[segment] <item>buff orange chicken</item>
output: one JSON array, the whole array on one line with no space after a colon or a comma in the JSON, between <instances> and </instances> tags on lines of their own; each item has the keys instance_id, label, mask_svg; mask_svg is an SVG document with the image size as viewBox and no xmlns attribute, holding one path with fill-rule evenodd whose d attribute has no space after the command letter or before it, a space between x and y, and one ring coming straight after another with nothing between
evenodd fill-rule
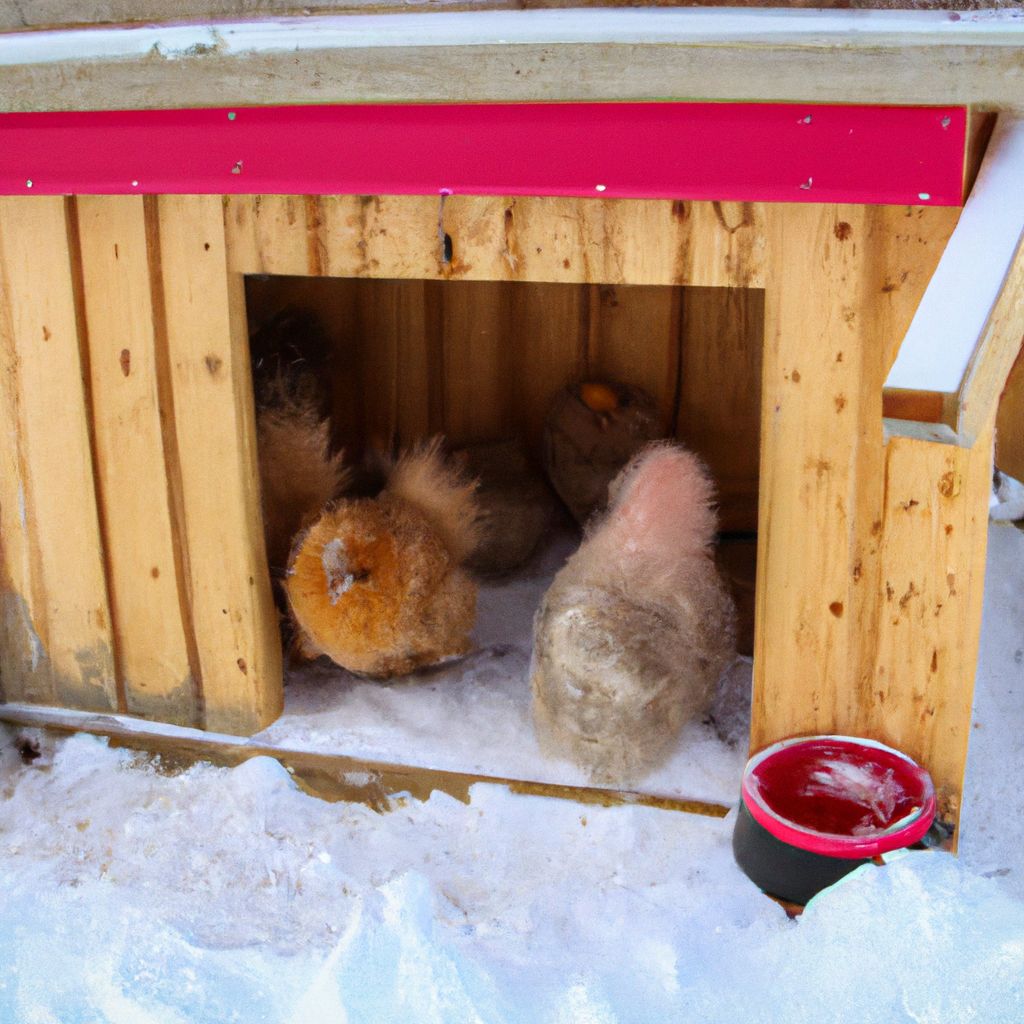
<instances>
[{"instance_id":1,"label":"buff orange chicken","mask_svg":"<svg viewBox=\"0 0 1024 1024\"><path fill-rule=\"evenodd\" d=\"M298 652L310 658L323 654L350 671L379 679L401 675L465 654L469 650L476 605L476 586L462 566L477 544L479 533L475 486L446 462L438 441L405 454L391 470L384 490L375 498L342 499L328 506L320 516L297 535L284 585L296 630Z\"/></svg>"}]
</instances>

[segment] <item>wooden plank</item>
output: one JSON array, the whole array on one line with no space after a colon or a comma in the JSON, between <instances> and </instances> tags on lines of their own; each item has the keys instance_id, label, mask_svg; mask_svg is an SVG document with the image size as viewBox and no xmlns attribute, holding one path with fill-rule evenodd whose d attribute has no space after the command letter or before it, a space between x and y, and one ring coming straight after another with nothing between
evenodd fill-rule
<instances>
[{"instance_id":1,"label":"wooden plank","mask_svg":"<svg viewBox=\"0 0 1024 1024\"><path fill-rule=\"evenodd\" d=\"M886 382L886 387L943 394L944 421L954 430L954 442L969 448L990 421L1024 336L1024 193L1019 186L1024 172L1024 121L1003 116L997 124L975 187L911 324ZM892 434L914 434L898 420L888 424Z\"/></svg>"},{"instance_id":2,"label":"wooden plank","mask_svg":"<svg viewBox=\"0 0 1024 1024\"><path fill-rule=\"evenodd\" d=\"M225 736L213 736L192 730L153 731L141 723L110 716L94 716L9 704L0 706L0 721L17 725L46 728L58 733L81 732L108 737L111 745L159 756L163 767L183 769L200 761L231 768L257 756L277 759L306 793L330 801L361 802L381 811L399 806L405 794L426 801L434 791L444 792L468 804L472 785L479 783L506 786L511 792L603 806L637 805L724 819L730 809L719 803L643 792L584 786L570 786L367 760L340 755L281 748Z\"/></svg>"},{"instance_id":3,"label":"wooden plank","mask_svg":"<svg viewBox=\"0 0 1024 1024\"><path fill-rule=\"evenodd\" d=\"M197 712L186 632L189 628L175 549L162 430L151 275L142 197L82 197L76 202L79 230L89 349L89 372L100 501L107 545L111 605L119 679L124 690L127 712L166 722L195 724Z\"/></svg>"},{"instance_id":4,"label":"wooden plank","mask_svg":"<svg viewBox=\"0 0 1024 1024\"><path fill-rule=\"evenodd\" d=\"M883 394L883 414L884 418L919 423L929 423L936 424L943 423L945 414L946 396L940 392L906 389L887 388Z\"/></svg>"},{"instance_id":5,"label":"wooden plank","mask_svg":"<svg viewBox=\"0 0 1024 1024\"><path fill-rule=\"evenodd\" d=\"M35 534L35 520L28 519L26 444L21 407L23 401L17 339L14 333L14 311L4 235L0 232L0 399L0 430L6 442L0 446L0 569L2 573L2 620L0 624L0 694L5 700L51 703L55 700L51 665L44 651L38 630L45 627L46 600ZM0 204L0 217L4 216L4 207Z\"/></svg>"},{"instance_id":6,"label":"wooden plank","mask_svg":"<svg viewBox=\"0 0 1024 1024\"><path fill-rule=\"evenodd\" d=\"M440 199L431 197L337 196L307 197L263 196L229 196L225 198L225 218L230 266L234 272L247 274L260 273L333 277L428 278L444 276L438 232Z\"/></svg>"},{"instance_id":7,"label":"wooden plank","mask_svg":"<svg viewBox=\"0 0 1024 1024\"><path fill-rule=\"evenodd\" d=\"M585 290L550 284L540 284L512 289L510 299L510 318L516 334L510 339L511 355L515 367L506 383L511 393L511 401L518 423L517 434L525 440L530 450L540 453L544 427L552 397L564 386L583 377L585 340L580 329Z\"/></svg>"},{"instance_id":8,"label":"wooden plank","mask_svg":"<svg viewBox=\"0 0 1024 1024\"><path fill-rule=\"evenodd\" d=\"M944 587L951 557L958 572L973 572L981 544L981 573L984 569L985 531L966 527L973 510L987 502L989 482L978 492L976 478L968 488L950 484L946 471L947 445L893 438L880 424L886 398L880 390L957 221L937 211L884 209L873 211L875 243L866 280L867 294L878 296L867 308L869 336L875 341L862 352L861 439L857 453L857 496L846 615L850 627L852 672L846 713L854 728L901 747L930 770L940 794L940 815L951 824L958 819L975 663L969 657L943 657L933 666L935 631L924 629L901 633L902 621L891 613L890 590L912 565L915 576L894 596L897 607L911 587L931 593ZM935 524L899 533L900 517L917 508L922 498L904 493L903 475L925 492L950 491L942 512L944 525L956 521L958 534L944 552L934 542ZM963 616L945 618L939 628L944 650L962 652L976 649L979 624L968 605L960 607ZM926 678L930 706L942 709L935 715L922 715L919 694Z\"/></svg>"},{"instance_id":9,"label":"wooden plank","mask_svg":"<svg viewBox=\"0 0 1024 1024\"><path fill-rule=\"evenodd\" d=\"M282 201L268 203L268 197L231 196L226 198L226 222L231 270L242 274L265 273L351 277L542 281L576 283L760 287L764 280L764 216L760 204L516 197L449 197L445 199L406 196L326 197L311 200L304 216L282 213ZM440 233L451 240L451 259L444 261Z\"/></svg>"},{"instance_id":10,"label":"wooden plank","mask_svg":"<svg viewBox=\"0 0 1024 1024\"><path fill-rule=\"evenodd\" d=\"M969 367L957 396L955 425L958 436L966 444L981 434L997 408L1010 372L1024 345L1024 222L1021 238L997 300L982 330Z\"/></svg>"},{"instance_id":11,"label":"wooden plank","mask_svg":"<svg viewBox=\"0 0 1024 1024\"><path fill-rule=\"evenodd\" d=\"M972 449L901 438L891 440L885 450L883 505L877 533L878 557L876 642L873 653L865 648L858 689L858 712L854 731L877 738L905 752L927 767L936 785L941 818L955 822L959 813L970 728L974 678L980 633L992 464L991 424Z\"/></svg>"},{"instance_id":12,"label":"wooden plank","mask_svg":"<svg viewBox=\"0 0 1024 1024\"><path fill-rule=\"evenodd\" d=\"M298 196L263 195L251 197L246 201L224 200L225 229L230 241L232 268L251 274L319 274L315 239L307 229L308 218L316 219L316 200Z\"/></svg>"},{"instance_id":13,"label":"wooden plank","mask_svg":"<svg viewBox=\"0 0 1024 1024\"><path fill-rule=\"evenodd\" d=\"M1024 480L1024 350L1023 350L1010 374L999 406L996 430L996 465L1002 470L1019 480Z\"/></svg>"},{"instance_id":14,"label":"wooden plank","mask_svg":"<svg viewBox=\"0 0 1024 1024\"><path fill-rule=\"evenodd\" d=\"M717 486L721 531L753 531L757 529L760 450L762 352L764 345L764 293L758 290L693 288L684 290L680 381L676 435L704 459Z\"/></svg>"},{"instance_id":15,"label":"wooden plank","mask_svg":"<svg viewBox=\"0 0 1024 1024\"><path fill-rule=\"evenodd\" d=\"M776 9L735 12L642 9L599 12L507 11L461 14L412 12L382 16L299 17L282 24L214 22L183 26L176 10L172 25L70 30L58 33L14 32L2 40L0 102L8 110L153 108L208 105L212 96L223 104L282 104L379 101L398 102L637 99L666 96L708 99L897 104L951 104L1022 108L1019 43L1024 29L1012 11L982 12L954 20L946 11L816 11Z\"/></svg>"},{"instance_id":16,"label":"wooden plank","mask_svg":"<svg viewBox=\"0 0 1024 1024\"><path fill-rule=\"evenodd\" d=\"M445 433L455 445L484 441L496 441L516 436L521 428L513 395L517 381L523 383L517 361L522 337L511 319L511 289L516 287L503 282L453 282L431 284L441 311L441 339L443 347L443 405Z\"/></svg>"},{"instance_id":17,"label":"wooden plank","mask_svg":"<svg viewBox=\"0 0 1024 1024\"><path fill-rule=\"evenodd\" d=\"M118 708L109 602L97 505L72 252L65 199L41 198L0 200L0 295L5 296L0 316L0 339L4 362L2 415L8 442L4 447L3 520L5 567L3 686L5 697L51 702L83 709L107 710Z\"/></svg>"},{"instance_id":18,"label":"wooden plank","mask_svg":"<svg viewBox=\"0 0 1024 1024\"><path fill-rule=\"evenodd\" d=\"M763 279L764 227L759 204L520 197L505 199L450 197L444 207L444 228L453 241L454 261L449 273L467 277L581 283L663 285L757 286Z\"/></svg>"},{"instance_id":19,"label":"wooden plank","mask_svg":"<svg viewBox=\"0 0 1024 1024\"><path fill-rule=\"evenodd\" d=\"M453 264L442 268L447 275L498 281L538 281L614 285L697 285L755 287L764 279L764 229L759 204L580 199L517 196L508 198L452 196L443 203L443 228L453 241Z\"/></svg>"},{"instance_id":20,"label":"wooden plank","mask_svg":"<svg viewBox=\"0 0 1024 1024\"><path fill-rule=\"evenodd\" d=\"M173 403L172 416L180 468L180 493L186 553L186 578L197 645L205 728L248 734L265 726L280 713L283 698L280 644L265 555L259 499L253 408L242 278L227 271L221 200L216 197L161 197L157 202L160 262L165 309L165 325Z\"/></svg>"},{"instance_id":21,"label":"wooden plank","mask_svg":"<svg viewBox=\"0 0 1024 1024\"><path fill-rule=\"evenodd\" d=\"M901 439L883 443L881 385L953 224L940 210L824 208L818 213L781 207L773 247L788 254L766 293L766 330L752 745L757 748L787 735L826 732L863 733L901 747L931 770L943 797L943 813L955 822L961 789L978 629L978 595L984 564L984 510L989 487L985 441L966 451ZM948 591L951 572L959 595L940 624L923 622ZM902 601L917 628L909 629L899 613ZM921 515L910 525L902 515Z\"/></svg>"},{"instance_id":22,"label":"wooden plank","mask_svg":"<svg viewBox=\"0 0 1024 1024\"><path fill-rule=\"evenodd\" d=\"M363 281L355 291L358 319L359 372L363 390L364 430L367 441L382 451L389 451L394 442L404 447L442 428L439 409L431 418L429 348L425 281Z\"/></svg>"},{"instance_id":23,"label":"wooden plank","mask_svg":"<svg viewBox=\"0 0 1024 1024\"><path fill-rule=\"evenodd\" d=\"M680 343L683 302L682 289L641 286L592 285L588 289L586 360L585 373L594 379L618 381L641 388L654 398L662 419L662 428L666 436L672 431L674 410L678 402Z\"/></svg>"}]
</instances>

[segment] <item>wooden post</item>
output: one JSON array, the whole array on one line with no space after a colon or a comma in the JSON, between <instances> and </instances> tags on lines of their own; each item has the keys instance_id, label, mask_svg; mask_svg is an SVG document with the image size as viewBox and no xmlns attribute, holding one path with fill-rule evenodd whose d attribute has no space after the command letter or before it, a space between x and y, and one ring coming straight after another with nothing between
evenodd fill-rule
<instances>
[{"instance_id":1,"label":"wooden post","mask_svg":"<svg viewBox=\"0 0 1024 1024\"><path fill-rule=\"evenodd\" d=\"M956 821L962 785L980 621L991 435L988 429L971 450L900 438L886 444L882 434L882 386L891 361L953 225L955 212L898 208L807 206L775 208L766 299L759 549L752 746L756 749L787 735L836 732L866 735L898 747L928 767L938 787L942 817Z\"/></svg>"}]
</instances>

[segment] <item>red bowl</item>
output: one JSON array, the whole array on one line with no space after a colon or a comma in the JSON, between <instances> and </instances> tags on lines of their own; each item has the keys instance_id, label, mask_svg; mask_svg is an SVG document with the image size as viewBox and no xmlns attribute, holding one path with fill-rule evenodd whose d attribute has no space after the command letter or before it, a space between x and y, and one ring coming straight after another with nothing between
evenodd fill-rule
<instances>
[{"instance_id":1,"label":"red bowl","mask_svg":"<svg viewBox=\"0 0 1024 1024\"><path fill-rule=\"evenodd\" d=\"M903 753L871 740L838 736L816 736L783 740L754 755L747 764L742 781L740 814L733 836L734 853L741 869L765 891L799 903L875 856L918 843L929 830L937 810L934 788L928 773Z\"/></svg>"}]
</instances>

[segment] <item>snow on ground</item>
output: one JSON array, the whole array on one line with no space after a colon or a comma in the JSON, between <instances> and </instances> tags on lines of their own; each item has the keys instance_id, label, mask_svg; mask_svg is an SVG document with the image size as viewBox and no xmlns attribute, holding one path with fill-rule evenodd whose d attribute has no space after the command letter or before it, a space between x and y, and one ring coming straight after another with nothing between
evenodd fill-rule
<instances>
[{"instance_id":1,"label":"snow on ground","mask_svg":"<svg viewBox=\"0 0 1024 1024\"><path fill-rule=\"evenodd\" d=\"M974 871L1001 878L1005 889L1024 901L1024 531L1008 524L990 525L981 643L961 823L961 857Z\"/></svg>"},{"instance_id":2,"label":"snow on ground","mask_svg":"<svg viewBox=\"0 0 1024 1024\"><path fill-rule=\"evenodd\" d=\"M275 761L260 757L232 770L199 765L177 774L85 735L58 742L42 736L42 755L28 766L20 761L9 729L0 741L0 1022L24 1024L159 1024L242 1022L390 1024L656 1022L936 1022L1013 1022L1024 1018L1024 805L1019 783L1024 712L1024 534L1010 526L992 526L983 641L961 859L924 851L862 870L817 898L795 922L745 880L730 857L731 822L641 807L603 808L511 794L499 786L477 785L468 806L440 793L423 803L398 797L388 813L307 797Z\"/></svg>"}]
</instances>

